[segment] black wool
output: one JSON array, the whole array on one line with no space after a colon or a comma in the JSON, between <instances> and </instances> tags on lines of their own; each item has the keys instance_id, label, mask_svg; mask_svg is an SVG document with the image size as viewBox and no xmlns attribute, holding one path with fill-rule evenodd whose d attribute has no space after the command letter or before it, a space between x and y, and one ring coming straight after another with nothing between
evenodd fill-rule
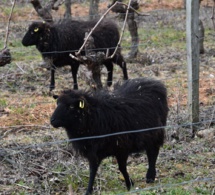
<instances>
[{"instance_id":1,"label":"black wool","mask_svg":"<svg viewBox=\"0 0 215 195\"><path fill-rule=\"evenodd\" d=\"M74 83L73 88L78 90L77 78L77 74L80 63L69 56L70 53L74 55L79 49L82 45L84 41L85 36L85 32L89 32L95 25L98 21L77 21L68 19L66 20L61 20L51 24L43 22L35 22L30 25L28 30L24 36L21 43L25 46L30 46L35 45L37 49L41 52L43 58L50 62L51 62L51 77L50 90L55 89L55 80L54 76L56 67L60 67L70 65ZM119 33L117 25L113 21L109 20L105 20L101 22L92 34L92 36L94 39L94 43L97 51L106 53L109 47L109 55L113 54L114 50L118 43L119 39ZM114 63L118 64L122 68L124 80L128 79L126 64L119 48L115 56L111 59L105 60L104 63L108 71L107 85L109 86L112 84L113 64ZM81 53L84 55L84 52Z\"/></svg>"},{"instance_id":2,"label":"black wool","mask_svg":"<svg viewBox=\"0 0 215 195\"><path fill-rule=\"evenodd\" d=\"M146 176L146 182L152 182L155 180L156 172L155 166L160 147L163 145L165 138L165 132L164 127L166 123L168 111L167 96L167 92L164 84L157 80L144 78L128 80L121 84L116 85L113 91L102 90L94 92L84 91L65 91L57 98L57 106L51 118L51 125L56 128L61 127L65 128L70 139L94 136L98 136L127 131L132 132L96 139L88 139L72 142L74 148L79 154L83 156L89 161L90 169L90 177L88 187L86 194L90 194L98 167L103 159L109 156L115 156L118 162L119 168L124 177L128 191L133 184L128 174L126 168L126 163L129 155L138 152L146 151L149 167ZM145 130L141 132L131 133L136 130Z\"/></svg>"}]
</instances>

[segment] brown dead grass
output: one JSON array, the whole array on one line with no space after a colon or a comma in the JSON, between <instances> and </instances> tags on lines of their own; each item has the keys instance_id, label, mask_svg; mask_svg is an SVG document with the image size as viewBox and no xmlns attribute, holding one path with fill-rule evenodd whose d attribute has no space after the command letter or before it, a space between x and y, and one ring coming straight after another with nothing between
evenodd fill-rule
<instances>
[{"instance_id":1,"label":"brown dead grass","mask_svg":"<svg viewBox=\"0 0 215 195\"><path fill-rule=\"evenodd\" d=\"M199 76L203 78L200 78L199 83L199 100L200 104L205 106L212 105L215 99L215 92L214 88L215 84L215 79L213 75L211 78L204 78L203 75L201 75ZM169 89L169 93L170 92L168 97L169 105L170 107L175 106L178 104L180 104L180 106L186 106L188 103L188 96L187 98L188 88L187 79L185 79L180 81L180 87L178 86L174 87Z\"/></svg>"},{"instance_id":2,"label":"brown dead grass","mask_svg":"<svg viewBox=\"0 0 215 195\"><path fill-rule=\"evenodd\" d=\"M21 99L15 95L10 95L10 100L8 106L4 108L3 113L2 111L0 119L1 127L4 127L18 125L32 125L32 124L36 125L45 124L49 124L49 118L55 107L55 101L53 101L51 97L37 96L26 97Z\"/></svg>"},{"instance_id":3,"label":"brown dead grass","mask_svg":"<svg viewBox=\"0 0 215 195\"><path fill-rule=\"evenodd\" d=\"M141 12L145 12L158 9L165 9L170 10L177 9L181 9L184 7L183 4L183 0L144 0L139 2L140 7L138 11ZM19 7L21 6L17 7L22 11L15 12L12 16L12 21L22 21L26 19L26 18L30 18L33 20L39 20L40 18L37 14L29 2L29 6ZM81 4L76 3L72 4L72 15L76 17L87 16L89 15L89 6L85 4L86 5L82 4ZM108 5L110 2L106 1L108 2L103 2L99 4L99 11L100 13L104 13L107 9ZM201 4L203 6L213 6L212 0L203 0ZM59 10L57 10L58 14L58 15L63 16L64 12L64 6L60 6ZM0 20L7 21L7 15L4 13L0 13ZM55 12L57 11L53 11L53 15Z\"/></svg>"},{"instance_id":4,"label":"brown dead grass","mask_svg":"<svg viewBox=\"0 0 215 195\"><path fill-rule=\"evenodd\" d=\"M49 124L49 118L55 107L55 103L51 97L45 97L41 95L34 96L30 96L26 98L21 98L10 94L10 102L0 115L0 122L2 127L17 125L42 124ZM200 94L200 103L203 105L210 105L214 103L215 97L215 91L213 86L215 86L215 74L214 70L210 70L211 78L208 72L202 72L200 76L200 86L199 90ZM169 106L172 107L176 106L180 102L181 106L187 106L187 93L188 89L187 84L187 79L181 79L179 83L175 84L178 86L171 86L169 90L169 97L168 95ZM161 0L159 3L158 0L153 0L149 1L140 1L140 11L149 11L155 9L177 9L183 7L182 1L176 0L167 1ZM18 20L20 21L31 18L32 19L39 19L39 18L34 10L31 6L26 6L22 8L19 7L17 8L23 11L16 11L14 14L12 19L13 21ZM72 15L77 16L87 16L89 11L88 5L80 4L72 4ZM101 13L107 11L108 2L101 3L99 8ZM63 15L64 11L64 7L62 5L58 11L58 15ZM211 5L210 1L203 1L203 5ZM35 104L35 100L38 102L49 102L42 104L43 103ZM6 19L6 16L3 16L3 19ZM182 72L177 74L183 74ZM172 83L171 79L169 82ZM178 87L180 84L180 88Z\"/></svg>"}]
</instances>

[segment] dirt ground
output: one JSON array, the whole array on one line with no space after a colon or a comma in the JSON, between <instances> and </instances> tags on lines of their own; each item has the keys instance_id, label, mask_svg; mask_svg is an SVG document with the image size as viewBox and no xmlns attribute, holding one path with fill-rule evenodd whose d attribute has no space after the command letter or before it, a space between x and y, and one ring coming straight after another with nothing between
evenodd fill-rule
<instances>
[{"instance_id":1,"label":"dirt ground","mask_svg":"<svg viewBox=\"0 0 215 195\"><path fill-rule=\"evenodd\" d=\"M55 107L55 102L49 94L50 71L41 65L42 59L34 48L23 54L23 48L20 43L22 37L29 23L38 18L31 5L23 4L18 4L19 9L13 14L11 25L9 47L13 56L13 63L0 68L0 173L0 194L8 195L13 194L68 194L69 190L76 194L83 194L87 185L88 173L88 163L80 157L74 154L71 145L64 141L67 137L63 129L53 129L50 125L49 118ZM215 67L215 50L213 25L211 19L211 1L204 0L200 9L200 16L207 31L205 38L205 53L200 56L200 123L198 131L205 130L211 130L212 134L191 139L191 127L189 121L187 89L186 44L181 48L173 43L169 45L156 47L150 41L146 42L140 36L140 55L131 63L127 58L128 73L130 78L143 77L141 76L153 77L163 81L166 85L168 90L168 99L170 110L168 119L167 140L160 153L157 165L157 176L155 184L145 184L144 179L147 163L145 154L135 155L128 159L130 176L135 178L135 189L142 189L152 187L151 194L166 194L165 188L155 186L189 182L178 186L191 194L214 194L215 186L215 142L214 133ZM151 41L159 39L159 28L173 28L179 31L185 31L186 23L185 24L186 15L182 1L176 0L169 1L159 0L140 1L140 12L150 13L150 17L136 16L139 29L150 33L150 29L157 29L158 35L153 37ZM113 158L105 161L98 173L95 185L95 194L117 194L125 192L123 180L119 174ZM67 66L58 70L56 74L56 89L54 93L59 93L62 89L69 88L72 84L71 74ZM88 4L74 4L72 10L73 17L88 17ZM3 41L5 34L5 26L8 16L2 6L0 16L0 36ZM122 79L122 73L119 67L115 65L114 74L114 83ZM84 89L88 87L83 75L79 72L78 79L80 88ZM64 10L62 6L54 15L57 19L63 15ZM108 4L106 1L100 4L100 12L104 13ZM103 84L105 81L107 72L103 68L102 73ZM122 40L129 45L130 37L126 37ZM123 49L124 57L128 53L128 49ZM184 36L181 42L187 41ZM113 184L108 182L118 180ZM23 12L18 11L23 7ZM140 172L144 176L138 176ZM111 17L116 17L112 13ZM197 189L202 191L198 193Z\"/></svg>"}]
</instances>

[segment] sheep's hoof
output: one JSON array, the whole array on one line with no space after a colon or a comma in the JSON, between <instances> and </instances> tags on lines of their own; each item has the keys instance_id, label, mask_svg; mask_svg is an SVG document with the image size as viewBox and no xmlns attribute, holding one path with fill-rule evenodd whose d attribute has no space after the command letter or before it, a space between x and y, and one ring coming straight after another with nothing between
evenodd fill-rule
<instances>
[{"instance_id":1,"label":"sheep's hoof","mask_svg":"<svg viewBox=\"0 0 215 195\"><path fill-rule=\"evenodd\" d=\"M134 186L134 181L133 183L132 179L129 179L129 183L126 183L127 189L129 192L131 188L132 187Z\"/></svg>"},{"instance_id":2,"label":"sheep's hoof","mask_svg":"<svg viewBox=\"0 0 215 195\"><path fill-rule=\"evenodd\" d=\"M154 180L152 179L146 179L146 183L154 183Z\"/></svg>"},{"instance_id":3,"label":"sheep's hoof","mask_svg":"<svg viewBox=\"0 0 215 195\"><path fill-rule=\"evenodd\" d=\"M74 90L78 90L78 85L76 84L74 84L73 88Z\"/></svg>"},{"instance_id":4,"label":"sheep's hoof","mask_svg":"<svg viewBox=\"0 0 215 195\"><path fill-rule=\"evenodd\" d=\"M134 186L134 182L130 179L130 186L129 191L130 189L130 188Z\"/></svg>"},{"instance_id":5,"label":"sheep's hoof","mask_svg":"<svg viewBox=\"0 0 215 195\"><path fill-rule=\"evenodd\" d=\"M112 84L112 81L107 81L107 85L109 88Z\"/></svg>"}]
</instances>

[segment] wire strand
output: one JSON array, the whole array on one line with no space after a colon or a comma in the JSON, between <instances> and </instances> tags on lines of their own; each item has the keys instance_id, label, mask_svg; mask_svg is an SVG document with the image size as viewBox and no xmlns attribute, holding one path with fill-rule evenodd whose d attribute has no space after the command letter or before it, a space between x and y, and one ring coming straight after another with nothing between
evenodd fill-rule
<instances>
[{"instance_id":1,"label":"wire strand","mask_svg":"<svg viewBox=\"0 0 215 195\"><path fill-rule=\"evenodd\" d=\"M60 144L68 142L82 141L85 140L94 139L98 139L110 137L120 135L137 133L141 133L143 132L156 130L163 129L177 128L182 127L193 126L201 124L207 122L215 122L215 120L206 120L208 121L204 121L193 123L186 123L179 125L172 125L156 127L143 129L133 130L117 132L108 134L92 136L76 138L63 140L59 140L51 142L45 142L41 144L33 144L25 146L21 146L10 148L10 150L16 150L32 148L49 146L52 145L56 144ZM47 128L49 127L45 126L38 125L38 127L43 127ZM33 127L33 125L26 125L26 127ZM22 126L17 126L20 127L24 127ZM0 151L2 150L1 148ZM14 127L16 127L15 125Z\"/></svg>"}]
</instances>

